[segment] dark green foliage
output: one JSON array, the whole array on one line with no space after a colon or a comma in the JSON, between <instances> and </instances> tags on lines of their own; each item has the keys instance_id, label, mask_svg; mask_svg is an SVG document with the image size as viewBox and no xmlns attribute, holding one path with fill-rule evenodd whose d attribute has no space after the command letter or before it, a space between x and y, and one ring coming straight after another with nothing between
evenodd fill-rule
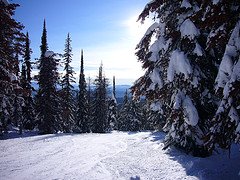
<instances>
[{"instance_id":1,"label":"dark green foliage","mask_svg":"<svg viewBox=\"0 0 240 180\"><path fill-rule=\"evenodd\" d=\"M21 97L21 89L19 85L19 81L17 76L19 71L19 67L18 66L19 62L17 57L22 54L22 47L24 38L24 34L22 33L23 25L16 21L13 17L15 10L19 5L15 4L4 4L1 0L0 3L0 60L0 134L7 131L7 125L11 123L11 118L13 114L15 108L14 107L15 97Z\"/></svg>"},{"instance_id":2,"label":"dark green foliage","mask_svg":"<svg viewBox=\"0 0 240 180\"><path fill-rule=\"evenodd\" d=\"M141 106L139 101L134 99L129 99L127 89L124 96L124 100L123 105L119 113L118 125L118 129L120 130L127 131L137 131L142 130L143 126L143 119L144 115L143 114L143 110Z\"/></svg>"},{"instance_id":3,"label":"dark green foliage","mask_svg":"<svg viewBox=\"0 0 240 180\"><path fill-rule=\"evenodd\" d=\"M213 89L214 75L214 61L208 61L207 52L204 51L206 41L205 36L199 28L199 20L194 18L198 12L201 5L198 1L191 1L188 7L184 7L183 1L166 2L161 0L154 0L149 3L139 16L139 20L143 21L150 13L154 13L156 23L151 26L148 31L137 46L137 56L146 72L135 84L132 88L132 90L136 96L145 95L150 103L160 102L161 106L161 114L166 120L166 124L163 129L168 133L165 139L165 146L167 147L172 145L180 147L187 150L188 152L195 151L195 148L204 149L202 139L207 131L206 126L214 113L214 103L208 101L209 96L212 96L213 91L208 90ZM206 103L211 106L213 111L207 113L205 107ZM204 114L209 114L206 116L199 116L200 112ZM187 27L192 31L186 31Z\"/></svg>"},{"instance_id":4,"label":"dark green foliage","mask_svg":"<svg viewBox=\"0 0 240 180\"><path fill-rule=\"evenodd\" d=\"M239 117L240 113L239 107L240 103L240 79L239 75L240 57L240 45L239 41L240 35L240 1L231 0L229 1L220 1L214 5L206 2L205 0L204 6L209 10L205 13L207 17L202 25L210 31L207 44L207 49L211 52L210 56L220 65L216 79L215 88L216 94L219 99L218 105L219 105L213 118L210 124L210 130L207 134L205 144L209 151L212 151L219 146L224 149L230 149L231 145L234 141L239 143L240 131ZM204 13L203 11L199 13Z\"/></svg>"},{"instance_id":5,"label":"dark green foliage","mask_svg":"<svg viewBox=\"0 0 240 180\"><path fill-rule=\"evenodd\" d=\"M60 92L61 101L62 109L63 127L62 127L64 132L72 132L72 130L75 124L75 120L74 117L76 106L75 108L75 103L73 95L74 88L71 83L75 83L74 72L73 68L70 64L72 60L72 52L70 35L68 34L67 36L63 58L64 62L64 67L65 75L63 76L61 86L62 84L62 89Z\"/></svg>"},{"instance_id":6,"label":"dark green foliage","mask_svg":"<svg viewBox=\"0 0 240 180\"><path fill-rule=\"evenodd\" d=\"M59 60L55 58L55 54L51 51L47 51L47 46L46 25L44 20L44 25L43 29L41 49L41 53L39 69L38 82L39 87L38 92L36 98L37 109L38 127L41 134L54 133L61 131L62 120L61 115L59 98L57 93L56 86L59 78L57 66L58 66Z\"/></svg>"},{"instance_id":7,"label":"dark green foliage","mask_svg":"<svg viewBox=\"0 0 240 180\"><path fill-rule=\"evenodd\" d=\"M103 66L101 63L101 66L99 68L99 72L98 76L95 80L95 88L93 110L93 121L92 132L97 133L102 133L106 132L107 129L109 125L108 126L107 115L108 111L107 96L107 85L108 87L107 79L104 77L103 72Z\"/></svg>"},{"instance_id":8,"label":"dark green foliage","mask_svg":"<svg viewBox=\"0 0 240 180\"><path fill-rule=\"evenodd\" d=\"M118 113L116 96L115 81L115 76L113 76L113 85L112 96L109 101L108 112L108 126L109 124L108 130L110 131L114 129L117 129L117 125Z\"/></svg>"},{"instance_id":9,"label":"dark green foliage","mask_svg":"<svg viewBox=\"0 0 240 180\"><path fill-rule=\"evenodd\" d=\"M31 58L30 53L31 53L29 36L27 32L26 36L24 52L23 58L24 56L24 61L22 65L21 82L21 86L23 89L23 97L25 102L25 106L23 108L23 128L26 129L32 130L34 128L36 119L35 120L36 117L35 112L33 99L32 95L32 91L31 80L32 80L31 75Z\"/></svg>"},{"instance_id":10,"label":"dark green foliage","mask_svg":"<svg viewBox=\"0 0 240 180\"><path fill-rule=\"evenodd\" d=\"M87 108L88 108L87 101L87 94L86 83L84 71L84 70L83 51L82 49L81 54L81 64L80 68L79 85L79 90L77 106L77 112L76 123L78 128L80 132L85 133L90 132L90 121L89 123Z\"/></svg>"}]
</instances>

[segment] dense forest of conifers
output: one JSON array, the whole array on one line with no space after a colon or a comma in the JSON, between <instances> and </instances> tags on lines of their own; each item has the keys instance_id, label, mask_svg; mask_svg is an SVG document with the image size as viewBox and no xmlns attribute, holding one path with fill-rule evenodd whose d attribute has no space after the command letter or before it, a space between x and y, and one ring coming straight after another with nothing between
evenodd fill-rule
<instances>
[{"instance_id":1,"label":"dense forest of conifers","mask_svg":"<svg viewBox=\"0 0 240 180\"><path fill-rule=\"evenodd\" d=\"M38 61L38 75L33 79L38 82L37 96L33 96L31 69L31 53L29 36L22 33L24 26L12 18L17 5L0 2L1 9L0 14L0 71L1 75L0 84L0 134L6 133L9 124L18 126L21 134L22 129L38 129L40 134L63 132L89 133L102 133L117 130L135 131L142 130L162 130L166 132L165 147L174 146L196 156L209 156L216 148L230 149L233 142L239 143L240 131L239 115L240 111L240 2L233 0L200 1L196 0L168 1L164 0L153 0L147 4L137 20L144 22L147 17L151 17L154 22L149 28L137 46L136 55L146 73L136 81L131 89L132 94L130 99L126 90L123 104L120 108L116 102L115 87L115 77L113 83L112 97L108 97L107 88L109 83L103 72L103 65L100 66L98 75L94 81L94 91L90 87L90 83L86 83L84 72L83 50L81 54L79 85L78 93L74 93L73 82L75 84L74 71L70 64L72 60L72 52L70 34L67 35L64 52L61 56L48 49L46 24L44 20L40 49L41 55ZM64 74L60 77L58 69L60 62L64 67ZM19 57L23 57L23 61L19 67ZM146 101L141 102L141 97L145 97Z\"/></svg>"},{"instance_id":2,"label":"dense forest of conifers","mask_svg":"<svg viewBox=\"0 0 240 180\"><path fill-rule=\"evenodd\" d=\"M28 33L24 34L22 32L24 27L11 16L14 14L15 8L19 5L13 4L7 5L1 2L1 10L2 27L4 27L1 32L1 89L1 119L0 134L8 133L8 126L12 125L19 128L20 135L24 129L29 130L37 129L40 134L55 133L62 132L69 133L73 132L80 133L87 133L92 132L101 133L108 132L112 130L139 130L144 128L143 122L143 114L138 101L129 99L127 89L125 96L123 106L119 107L116 100L115 85L115 76L113 79L113 85L112 96L107 92L109 83L103 72L103 64L100 65L98 75L93 83L94 90L89 79L86 83L84 72L84 66L83 51L81 51L80 73L78 82L79 90L74 89L73 84L77 83L74 76L75 72L72 66L71 68L72 54L71 40L69 32L67 36L63 55L49 50L47 39L47 31L45 19L43 26L40 49L41 54L39 59L33 64L37 64L38 70L38 75L34 76L31 75L32 67L30 41ZM37 81L38 89L33 89L31 81ZM63 74L59 75L59 67L63 67ZM20 64L20 57L24 58Z\"/></svg>"}]
</instances>

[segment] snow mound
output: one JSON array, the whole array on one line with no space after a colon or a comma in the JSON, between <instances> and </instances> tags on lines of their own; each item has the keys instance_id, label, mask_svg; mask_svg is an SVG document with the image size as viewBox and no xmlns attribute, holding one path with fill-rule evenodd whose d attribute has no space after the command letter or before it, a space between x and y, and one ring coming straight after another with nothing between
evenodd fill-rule
<instances>
[{"instance_id":1,"label":"snow mound","mask_svg":"<svg viewBox=\"0 0 240 180\"><path fill-rule=\"evenodd\" d=\"M183 0L181 6L182 7L189 8L193 7L192 6L189 2L188 0Z\"/></svg>"},{"instance_id":2,"label":"snow mound","mask_svg":"<svg viewBox=\"0 0 240 180\"><path fill-rule=\"evenodd\" d=\"M171 44L171 39L170 39L167 41L165 41L165 38L161 36L162 37L160 37L151 45L149 50L151 50L149 51L153 53L151 55L149 59L149 60L155 62L159 59L159 53L161 50L166 51L168 49L170 42Z\"/></svg>"},{"instance_id":3,"label":"snow mound","mask_svg":"<svg viewBox=\"0 0 240 180\"><path fill-rule=\"evenodd\" d=\"M150 105L150 109L153 111L157 111L155 112L159 111L158 112L160 111L161 115L163 113L162 106L161 102L157 101L159 102L152 102Z\"/></svg>"},{"instance_id":4,"label":"snow mound","mask_svg":"<svg viewBox=\"0 0 240 180\"><path fill-rule=\"evenodd\" d=\"M180 27L181 37L188 37L189 39L193 39L197 36L199 35L199 31L194 24L190 19L186 19L181 25Z\"/></svg>"},{"instance_id":5,"label":"snow mound","mask_svg":"<svg viewBox=\"0 0 240 180\"><path fill-rule=\"evenodd\" d=\"M158 86L160 90L163 86L163 81L160 76L160 72L159 69L155 68L154 68L152 72L153 73L149 73L151 74L149 75L152 82L152 84L151 84L149 89L150 89L154 90L156 85L158 85Z\"/></svg>"},{"instance_id":6,"label":"snow mound","mask_svg":"<svg viewBox=\"0 0 240 180\"><path fill-rule=\"evenodd\" d=\"M173 109L178 109L183 108L184 110L184 114L185 118L184 119L187 124L192 126L196 126L198 123L199 119L198 112L196 108L193 104L192 101L189 96L184 94L182 91L178 91L178 92L175 96L173 107Z\"/></svg>"},{"instance_id":7,"label":"snow mound","mask_svg":"<svg viewBox=\"0 0 240 180\"><path fill-rule=\"evenodd\" d=\"M174 50L171 55L168 69L167 70L167 80L171 82L174 80L174 75L177 74L183 73L185 77L185 79L188 79L190 74L192 73L192 68L188 59L184 53L184 52L178 50Z\"/></svg>"},{"instance_id":8,"label":"snow mound","mask_svg":"<svg viewBox=\"0 0 240 180\"><path fill-rule=\"evenodd\" d=\"M51 57L55 55L56 54L52 51L46 51L45 53L45 57Z\"/></svg>"},{"instance_id":9,"label":"snow mound","mask_svg":"<svg viewBox=\"0 0 240 180\"><path fill-rule=\"evenodd\" d=\"M159 23L156 22L154 23L148 28L143 37L139 43L140 44L141 44L144 38L148 35L154 31L158 28L159 28Z\"/></svg>"},{"instance_id":10,"label":"snow mound","mask_svg":"<svg viewBox=\"0 0 240 180\"><path fill-rule=\"evenodd\" d=\"M197 55L199 56L203 56L203 53L202 48L197 42L195 48L193 52Z\"/></svg>"}]
</instances>

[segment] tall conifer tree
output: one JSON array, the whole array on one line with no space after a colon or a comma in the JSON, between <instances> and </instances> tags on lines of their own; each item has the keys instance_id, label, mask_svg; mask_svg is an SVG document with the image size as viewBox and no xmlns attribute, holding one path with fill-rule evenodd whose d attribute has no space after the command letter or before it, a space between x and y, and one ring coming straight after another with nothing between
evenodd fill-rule
<instances>
[{"instance_id":1,"label":"tall conifer tree","mask_svg":"<svg viewBox=\"0 0 240 180\"><path fill-rule=\"evenodd\" d=\"M98 76L95 80L95 86L96 86L95 90L94 103L93 122L93 126L92 131L96 133L102 133L106 132L108 126L107 115L108 106L107 101L107 89L108 83L107 85L107 80L103 74L103 65L101 64L99 68L99 72Z\"/></svg>"},{"instance_id":2,"label":"tall conifer tree","mask_svg":"<svg viewBox=\"0 0 240 180\"><path fill-rule=\"evenodd\" d=\"M51 51L46 51L48 50L46 24L44 19L44 22L42 38L40 49L41 47L41 54L39 68L38 83L39 87L36 99L37 99L37 109L38 127L40 131L40 133L44 134L51 133L55 133L62 129L61 128L61 120L62 122L61 114L59 106L60 102L58 97L56 87L58 79L59 79L57 66L59 61L55 58L55 54Z\"/></svg>"},{"instance_id":3,"label":"tall conifer tree","mask_svg":"<svg viewBox=\"0 0 240 180\"><path fill-rule=\"evenodd\" d=\"M18 63L16 58L15 58L17 54L22 54L22 48L21 48L24 37L24 34L22 33L23 25L16 21L13 17L15 10L19 5L15 4L10 4L6 2L0 1L0 20L1 18L0 25L0 82L0 134L7 131L7 126L11 121L11 117L13 113L13 106L14 98L18 96L21 91L19 87L19 79L17 76L18 71L16 66ZM16 54L15 47L19 47L19 50Z\"/></svg>"},{"instance_id":4,"label":"tall conifer tree","mask_svg":"<svg viewBox=\"0 0 240 180\"><path fill-rule=\"evenodd\" d=\"M74 72L73 68L70 64L72 60L72 54L71 41L69 33L68 33L65 45L64 55L63 55L65 75L63 76L62 83L62 88L61 93L63 113L62 118L63 116L63 128L64 132L72 132L75 122L74 116L75 106L73 94L74 87L73 87L72 83L75 83Z\"/></svg>"},{"instance_id":5,"label":"tall conifer tree","mask_svg":"<svg viewBox=\"0 0 240 180\"><path fill-rule=\"evenodd\" d=\"M89 125L89 123L87 113L87 96L86 83L84 71L84 63L83 54L83 50L81 50L81 62L80 69L79 82L79 86L78 103L77 117L76 119L77 125L80 131L80 132L87 133L85 132L90 132Z\"/></svg>"},{"instance_id":6,"label":"tall conifer tree","mask_svg":"<svg viewBox=\"0 0 240 180\"><path fill-rule=\"evenodd\" d=\"M117 110L117 106L116 93L115 80L115 76L113 76L112 96L109 101L108 114L108 122L109 128L108 126L109 131L110 131L117 128L116 125L117 127L117 115L118 117Z\"/></svg>"},{"instance_id":7,"label":"tall conifer tree","mask_svg":"<svg viewBox=\"0 0 240 180\"><path fill-rule=\"evenodd\" d=\"M214 113L214 105L211 101L214 78L214 63L207 58L207 53L205 50L205 37L199 28L201 23L201 18L195 18L202 4L198 1L172 1L166 2L162 0L153 0L147 4L138 19L144 21L147 16L154 12L155 21L149 28L137 47L137 57L143 63L142 67L146 69L146 73L136 82L132 89L136 95L146 95L147 99L154 103L158 103L160 108L164 109L163 114L166 119L166 123L164 130L168 133L165 139L165 148L174 145L194 154L200 156L206 156L208 153L203 145L203 138L207 131L207 126L209 119L211 119Z\"/></svg>"},{"instance_id":8,"label":"tall conifer tree","mask_svg":"<svg viewBox=\"0 0 240 180\"><path fill-rule=\"evenodd\" d=\"M25 102L25 106L23 109L23 127L26 129L33 129L35 125L35 116L36 118L34 104L32 93L32 89L31 80L32 80L31 75L31 58L30 53L31 55L30 42L28 32L26 35L24 53L24 60L22 68L21 83L22 88L24 89L24 94L23 92Z\"/></svg>"}]
</instances>

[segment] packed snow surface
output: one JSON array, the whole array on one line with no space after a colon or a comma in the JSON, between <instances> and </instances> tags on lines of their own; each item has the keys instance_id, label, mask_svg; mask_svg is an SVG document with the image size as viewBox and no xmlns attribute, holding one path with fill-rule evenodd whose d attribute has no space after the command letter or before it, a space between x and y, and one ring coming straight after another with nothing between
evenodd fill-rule
<instances>
[{"instance_id":1,"label":"packed snow surface","mask_svg":"<svg viewBox=\"0 0 240 180\"><path fill-rule=\"evenodd\" d=\"M232 149L232 154L230 160L228 157L228 152L218 152L221 153L208 158L198 158L187 155L175 149L162 150L164 134L156 132L146 132L132 133L114 132L107 134L60 134L35 136L16 138L13 137L5 140L0 140L0 179L3 180L25 179L23 180L50 179L74 179L89 180L100 179L104 180L117 179L144 179L166 179L170 180L195 179L239 179L240 162L239 147L235 146Z\"/></svg>"}]
</instances>

